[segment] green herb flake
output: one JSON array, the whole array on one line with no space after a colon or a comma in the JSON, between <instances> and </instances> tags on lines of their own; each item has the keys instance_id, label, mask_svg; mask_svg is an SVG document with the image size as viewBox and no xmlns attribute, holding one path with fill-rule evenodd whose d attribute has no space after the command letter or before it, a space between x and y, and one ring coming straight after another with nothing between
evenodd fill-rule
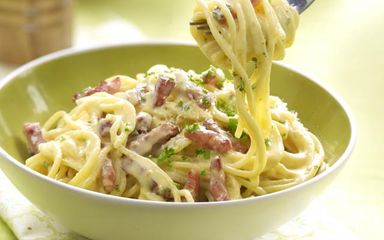
<instances>
[{"instance_id":1,"label":"green herb flake","mask_svg":"<svg viewBox=\"0 0 384 240\"><path fill-rule=\"evenodd\" d=\"M182 161L189 161L189 158L187 156L183 155L181 158Z\"/></svg>"},{"instance_id":2,"label":"green herb flake","mask_svg":"<svg viewBox=\"0 0 384 240\"><path fill-rule=\"evenodd\" d=\"M200 176L206 176L206 170L204 169L200 171Z\"/></svg>"},{"instance_id":3,"label":"green herb flake","mask_svg":"<svg viewBox=\"0 0 384 240\"><path fill-rule=\"evenodd\" d=\"M61 142L65 140L65 137L64 136L60 136L59 138L59 142L60 140Z\"/></svg>"},{"instance_id":4,"label":"green herb flake","mask_svg":"<svg viewBox=\"0 0 384 240\"><path fill-rule=\"evenodd\" d=\"M171 164L170 157L172 157L175 153L174 149L172 148L170 148L166 147L162 153L161 153L157 159L157 162L160 163L167 161L167 165L170 165Z\"/></svg>"},{"instance_id":5,"label":"green herb flake","mask_svg":"<svg viewBox=\"0 0 384 240\"><path fill-rule=\"evenodd\" d=\"M239 139L241 140L239 141L245 142L249 140L249 135L247 133L243 132L242 133Z\"/></svg>"},{"instance_id":6,"label":"green herb flake","mask_svg":"<svg viewBox=\"0 0 384 240\"><path fill-rule=\"evenodd\" d=\"M181 108L182 110L184 106L184 103L181 99L177 104L177 107Z\"/></svg>"},{"instance_id":7,"label":"green herb flake","mask_svg":"<svg viewBox=\"0 0 384 240\"><path fill-rule=\"evenodd\" d=\"M204 79L208 79L216 76L216 67L215 67L211 65L209 69L203 72L202 71L201 78Z\"/></svg>"},{"instance_id":8,"label":"green herb flake","mask_svg":"<svg viewBox=\"0 0 384 240\"><path fill-rule=\"evenodd\" d=\"M211 152L209 150L205 149L196 149L196 151L195 152L198 157L201 157L205 159L210 159L211 155Z\"/></svg>"},{"instance_id":9,"label":"green herb flake","mask_svg":"<svg viewBox=\"0 0 384 240\"><path fill-rule=\"evenodd\" d=\"M315 165L313 168L313 170L317 175L318 171L319 173L320 167L319 165Z\"/></svg>"},{"instance_id":10,"label":"green herb flake","mask_svg":"<svg viewBox=\"0 0 384 240\"><path fill-rule=\"evenodd\" d=\"M129 125L130 124L126 124L124 128L125 133L126 132L129 132L131 129Z\"/></svg>"},{"instance_id":11,"label":"green herb flake","mask_svg":"<svg viewBox=\"0 0 384 240\"><path fill-rule=\"evenodd\" d=\"M195 75L189 75L188 77L190 81L199 86L203 86L204 82L199 76Z\"/></svg>"},{"instance_id":12,"label":"green herb flake","mask_svg":"<svg viewBox=\"0 0 384 240\"><path fill-rule=\"evenodd\" d=\"M226 115L231 117L235 115L236 111L235 113L235 108L229 104L224 100L220 98L218 99L217 99L216 103L216 107L221 111L225 113Z\"/></svg>"},{"instance_id":13,"label":"green herb flake","mask_svg":"<svg viewBox=\"0 0 384 240\"><path fill-rule=\"evenodd\" d=\"M49 165L49 163L45 161L43 163L43 167L46 169L48 169Z\"/></svg>"},{"instance_id":14,"label":"green herb flake","mask_svg":"<svg viewBox=\"0 0 384 240\"><path fill-rule=\"evenodd\" d=\"M245 88L244 84L244 80L240 77L239 79L239 83L237 87L237 88L239 91L243 92Z\"/></svg>"},{"instance_id":15,"label":"green herb flake","mask_svg":"<svg viewBox=\"0 0 384 240\"><path fill-rule=\"evenodd\" d=\"M269 148L272 146L272 141L268 138L266 139L265 140L265 145L268 149Z\"/></svg>"},{"instance_id":16,"label":"green herb flake","mask_svg":"<svg viewBox=\"0 0 384 240\"><path fill-rule=\"evenodd\" d=\"M219 77L216 84L217 86L217 88L221 90L223 88L224 84L224 79L220 78Z\"/></svg>"},{"instance_id":17,"label":"green herb flake","mask_svg":"<svg viewBox=\"0 0 384 240\"><path fill-rule=\"evenodd\" d=\"M190 110L191 106L189 104L185 104L183 110L186 111Z\"/></svg>"},{"instance_id":18,"label":"green herb flake","mask_svg":"<svg viewBox=\"0 0 384 240\"><path fill-rule=\"evenodd\" d=\"M141 102L144 103L146 102L146 99L143 95L141 98Z\"/></svg>"},{"instance_id":19,"label":"green herb flake","mask_svg":"<svg viewBox=\"0 0 384 240\"><path fill-rule=\"evenodd\" d=\"M206 82L212 78L215 78L216 80L216 86L218 89L222 89L224 84L224 80L217 72L217 68L211 65L209 69L201 73L201 78L206 81L203 82Z\"/></svg>"},{"instance_id":20,"label":"green herb flake","mask_svg":"<svg viewBox=\"0 0 384 240\"><path fill-rule=\"evenodd\" d=\"M200 126L198 123L195 123L185 126L185 129L186 131L192 133L190 132L194 132L198 130L199 130Z\"/></svg>"},{"instance_id":21,"label":"green herb flake","mask_svg":"<svg viewBox=\"0 0 384 240\"><path fill-rule=\"evenodd\" d=\"M234 135L236 131L238 123L238 119L236 118L229 118L228 124L227 126L228 130L233 134L231 135Z\"/></svg>"},{"instance_id":22,"label":"green herb flake","mask_svg":"<svg viewBox=\"0 0 384 240\"><path fill-rule=\"evenodd\" d=\"M253 61L255 65L257 65L257 61L258 62L256 57L253 57L251 60Z\"/></svg>"},{"instance_id":23,"label":"green herb flake","mask_svg":"<svg viewBox=\"0 0 384 240\"><path fill-rule=\"evenodd\" d=\"M174 182L175 186L179 189L182 189L183 187L181 186L183 185L177 182Z\"/></svg>"},{"instance_id":24,"label":"green herb flake","mask_svg":"<svg viewBox=\"0 0 384 240\"><path fill-rule=\"evenodd\" d=\"M210 99L206 96L204 96L201 101L204 106L208 107L212 104L211 103Z\"/></svg>"}]
</instances>

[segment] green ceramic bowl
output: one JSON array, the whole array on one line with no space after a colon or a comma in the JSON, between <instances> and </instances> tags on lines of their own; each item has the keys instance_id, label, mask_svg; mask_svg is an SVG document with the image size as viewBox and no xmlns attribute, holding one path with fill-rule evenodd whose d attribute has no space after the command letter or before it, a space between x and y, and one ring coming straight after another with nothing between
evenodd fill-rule
<instances>
[{"instance_id":1,"label":"green ceramic bowl","mask_svg":"<svg viewBox=\"0 0 384 240\"><path fill-rule=\"evenodd\" d=\"M281 97L288 102L290 109L297 111L303 123L319 137L325 148L327 161L332 164L330 168L313 179L293 188L264 196L241 200L215 203L184 203L180 204L142 201L110 196L77 188L52 180L25 167L23 163L27 156L24 138L22 134L22 124L27 121L44 121L59 108L69 110L72 106L71 96L77 91L115 74L125 74L133 76L137 73L146 71L152 65L161 63L180 68L201 71L207 68L209 64L198 48L190 44L172 43L142 43L136 44L107 46L88 50L72 50L55 53L37 60L18 69L1 82L0 91L0 166L18 189L37 206L69 228L78 233L93 239L148 239L249 239L276 228L296 215L332 181L351 153L355 139L355 132L350 113L338 97L328 89L304 75L286 66L275 63L272 72L272 93Z\"/></svg>"}]
</instances>

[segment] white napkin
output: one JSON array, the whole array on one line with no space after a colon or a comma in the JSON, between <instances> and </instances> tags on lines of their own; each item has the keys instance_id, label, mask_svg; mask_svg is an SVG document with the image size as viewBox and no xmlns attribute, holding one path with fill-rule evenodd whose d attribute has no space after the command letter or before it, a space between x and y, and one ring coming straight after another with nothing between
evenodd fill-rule
<instances>
[{"instance_id":1,"label":"white napkin","mask_svg":"<svg viewBox=\"0 0 384 240\"><path fill-rule=\"evenodd\" d=\"M45 240L49 239L60 240L76 240L87 239L72 232L61 225L56 221L46 215L27 200L12 184L7 178L1 170L0 172L0 217L7 223L18 239L23 240ZM289 222L276 230L254 240L337 240L341 239L358 240L353 235L342 226L328 217L321 208L319 203L315 203L298 217Z\"/></svg>"},{"instance_id":2,"label":"white napkin","mask_svg":"<svg viewBox=\"0 0 384 240\"><path fill-rule=\"evenodd\" d=\"M2 171L0 171L0 216L8 225L18 239L23 240L45 240L49 239L62 240L75 240L86 239L71 232L56 221L45 214L31 203L15 188Z\"/></svg>"}]
</instances>

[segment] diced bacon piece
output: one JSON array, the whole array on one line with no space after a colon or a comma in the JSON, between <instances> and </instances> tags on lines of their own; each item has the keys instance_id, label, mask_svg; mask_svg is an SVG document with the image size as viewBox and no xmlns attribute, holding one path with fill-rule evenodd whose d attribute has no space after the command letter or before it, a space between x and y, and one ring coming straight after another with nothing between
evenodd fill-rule
<instances>
[{"instance_id":1,"label":"diced bacon piece","mask_svg":"<svg viewBox=\"0 0 384 240\"><path fill-rule=\"evenodd\" d=\"M152 122L152 116L149 114L145 112L140 112L137 114L136 121L136 129L139 134L143 133L147 133L149 130L151 126Z\"/></svg>"},{"instance_id":2,"label":"diced bacon piece","mask_svg":"<svg viewBox=\"0 0 384 240\"><path fill-rule=\"evenodd\" d=\"M106 139L104 138L109 138L110 134L110 129L112 125L112 122L108 120L104 119L103 118L100 122L99 131L100 137Z\"/></svg>"},{"instance_id":3,"label":"diced bacon piece","mask_svg":"<svg viewBox=\"0 0 384 240\"><path fill-rule=\"evenodd\" d=\"M45 141L43 138L41 128L39 123L25 123L23 129L25 135L27 139L28 144L28 149L31 155L35 155L38 152L38 148L39 144L46 142Z\"/></svg>"},{"instance_id":4,"label":"diced bacon piece","mask_svg":"<svg viewBox=\"0 0 384 240\"><path fill-rule=\"evenodd\" d=\"M76 100L83 97L92 95L93 94L99 92L105 92L111 94L118 92L121 86L121 81L119 77L117 77L113 80L108 82L104 80L101 82L96 86L95 87L86 89L84 92L77 93L73 96L73 100Z\"/></svg>"},{"instance_id":5,"label":"diced bacon piece","mask_svg":"<svg viewBox=\"0 0 384 240\"><path fill-rule=\"evenodd\" d=\"M133 105L137 105L142 103L146 101L145 100L144 93L148 91L148 85L143 83L138 83L136 87L132 89L125 91L125 96L126 100L130 102Z\"/></svg>"},{"instance_id":6,"label":"diced bacon piece","mask_svg":"<svg viewBox=\"0 0 384 240\"><path fill-rule=\"evenodd\" d=\"M217 73L215 68L211 68L206 71L202 73L201 77L204 83L215 87L218 88L220 87L220 81L219 83L220 78Z\"/></svg>"},{"instance_id":7,"label":"diced bacon piece","mask_svg":"<svg viewBox=\"0 0 384 240\"><path fill-rule=\"evenodd\" d=\"M258 5L260 2L260 0L251 0L251 4L254 6Z\"/></svg>"},{"instance_id":8,"label":"diced bacon piece","mask_svg":"<svg viewBox=\"0 0 384 240\"><path fill-rule=\"evenodd\" d=\"M184 187L184 188L190 191L195 201L198 199L199 194L200 182L200 178L199 174L196 170L192 169L188 172L187 181Z\"/></svg>"},{"instance_id":9,"label":"diced bacon piece","mask_svg":"<svg viewBox=\"0 0 384 240\"><path fill-rule=\"evenodd\" d=\"M103 188L104 186L105 191L109 193L112 192L115 186L116 180L116 175L112 162L109 158L106 158L103 163L101 171L102 182Z\"/></svg>"},{"instance_id":10,"label":"diced bacon piece","mask_svg":"<svg viewBox=\"0 0 384 240\"><path fill-rule=\"evenodd\" d=\"M189 139L198 145L204 148L211 150L216 151L220 153L225 153L232 149L232 145L230 139L226 136L224 135L211 130L208 130L202 127L200 129L192 132L185 131L185 137Z\"/></svg>"},{"instance_id":11,"label":"diced bacon piece","mask_svg":"<svg viewBox=\"0 0 384 240\"><path fill-rule=\"evenodd\" d=\"M129 101L132 105L136 105L141 102L142 94L141 90L134 88L136 89L132 89L125 92L125 96L128 102Z\"/></svg>"},{"instance_id":12,"label":"diced bacon piece","mask_svg":"<svg viewBox=\"0 0 384 240\"><path fill-rule=\"evenodd\" d=\"M154 99L154 106L157 107L161 106L164 104L166 99L170 94L172 90L175 86L175 81L172 79L164 75L159 75L155 86Z\"/></svg>"},{"instance_id":13,"label":"diced bacon piece","mask_svg":"<svg viewBox=\"0 0 384 240\"><path fill-rule=\"evenodd\" d=\"M231 138L231 142L234 150L238 152L245 153L249 150L250 146L250 142L249 139L243 140L241 139Z\"/></svg>"},{"instance_id":14,"label":"diced bacon piece","mask_svg":"<svg viewBox=\"0 0 384 240\"><path fill-rule=\"evenodd\" d=\"M133 176L138 179L139 183L144 187L148 186L148 187L151 192L160 196L166 201L174 201L174 196L173 198L172 190L168 187L162 187L153 179L151 174L145 174L143 173L149 170L143 167L145 166L141 166L139 162L136 162L131 159L127 157L123 157L122 162L122 169L128 174Z\"/></svg>"},{"instance_id":15,"label":"diced bacon piece","mask_svg":"<svg viewBox=\"0 0 384 240\"><path fill-rule=\"evenodd\" d=\"M122 168L126 173L136 177L138 177L134 174L142 174L142 173L147 170L135 162L131 159L126 156L123 156L121 163Z\"/></svg>"},{"instance_id":16,"label":"diced bacon piece","mask_svg":"<svg viewBox=\"0 0 384 240\"><path fill-rule=\"evenodd\" d=\"M180 131L178 127L170 123L163 123L157 127L153 129L149 132L145 134L139 135L136 140L132 141L129 145L129 149L130 149L141 155L143 155L150 152L152 149L154 145L164 143L168 141L171 138L177 135Z\"/></svg>"},{"instance_id":17,"label":"diced bacon piece","mask_svg":"<svg viewBox=\"0 0 384 240\"><path fill-rule=\"evenodd\" d=\"M225 184L226 180L224 171L222 167L222 163L220 158L221 157L217 156L211 160L210 169L210 178L209 189L211 194L215 201L225 201L230 199L229 196L228 191Z\"/></svg>"},{"instance_id":18,"label":"diced bacon piece","mask_svg":"<svg viewBox=\"0 0 384 240\"><path fill-rule=\"evenodd\" d=\"M214 131L218 133L222 133L224 132L213 119L208 119L203 122L203 126L207 128L206 129Z\"/></svg>"},{"instance_id":19,"label":"diced bacon piece","mask_svg":"<svg viewBox=\"0 0 384 240\"><path fill-rule=\"evenodd\" d=\"M168 202L174 201L174 198L171 189L167 187L165 188L159 188L159 186L153 179L150 186L151 193L152 192L162 197L163 197L164 200Z\"/></svg>"},{"instance_id":20,"label":"diced bacon piece","mask_svg":"<svg viewBox=\"0 0 384 240\"><path fill-rule=\"evenodd\" d=\"M212 104L213 101L211 96L208 94L204 93L204 91L199 87L193 84L188 84L187 86L186 93L189 99L190 99L200 106L198 107L205 108L209 108Z\"/></svg>"},{"instance_id":21,"label":"diced bacon piece","mask_svg":"<svg viewBox=\"0 0 384 240\"><path fill-rule=\"evenodd\" d=\"M216 87L217 85L218 80L217 76L210 76L203 78L204 83L211 85Z\"/></svg>"},{"instance_id":22,"label":"diced bacon piece","mask_svg":"<svg viewBox=\"0 0 384 240\"><path fill-rule=\"evenodd\" d=\"M232 146L234 150L238 152L245 153L247 152L250 146L250 142L249 139L241 140L242 139L237 139L232 136L220 128L214 120L210 119L203 122L203 126L204 126L209 130L211 130L224 135L228 137L231 141Z\"/></svg>"}]
</instances>

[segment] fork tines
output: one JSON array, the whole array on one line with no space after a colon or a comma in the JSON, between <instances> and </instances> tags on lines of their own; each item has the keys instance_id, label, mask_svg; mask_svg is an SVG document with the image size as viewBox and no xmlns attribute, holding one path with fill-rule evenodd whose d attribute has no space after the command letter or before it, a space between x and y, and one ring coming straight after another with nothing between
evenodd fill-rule
<instances>
[{"instance_id":1,"label":"fork tines","mask_svg":"<svg viewBox=\"0 0 384 240\"><path fill-rule=\"evenodd\" d=\"M203 19L199 20L191 21L190 24L189 22L190 26L195 26L197 30L204 30L204 34L211 34L209 26L207 23L206 19Z\"/></svg>"},{"instance_id":2,"label":"fork tines","mask_svg":"<svg viewBox=\"0 0 384 240\"><path fill-rule=\"evenodd\" d=\"M188 24L193 25L206 25L207 23L206 19L203 19L199 20L192 21Z\"/></svg>"}]
</instances>

